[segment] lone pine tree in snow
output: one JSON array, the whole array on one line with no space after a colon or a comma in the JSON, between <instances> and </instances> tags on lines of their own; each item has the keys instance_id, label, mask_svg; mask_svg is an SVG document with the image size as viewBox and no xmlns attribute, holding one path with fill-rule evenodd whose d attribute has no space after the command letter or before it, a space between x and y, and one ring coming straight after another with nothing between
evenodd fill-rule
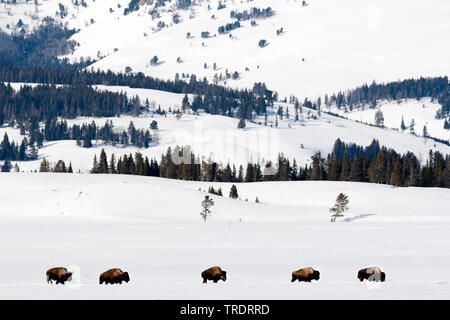
<instances>
[{"instance_id":1,"label":"lone pine tree in snow","mask_svg":"<svg viewBox=\"0 0 450 320\"><path fill-rule=\"evenodd\" d=\"M349 201L348 196L343 193L341 193L337 196L335 204L331 209L330 207L329 211L333 213L331 217L331 222L335 222L337 217L343 217L344 215L343 213L349 209L348 205Z\"/></svg>"},{"instance_id":2,"label":"lone pine tree in snow","mask_svg":"<svg viewBox=\"0 0 450 320\"><path fill-rule=\"evenodd\" d=\"M382 111L377 111L375 115L375 122L376 126L380 127L384 127L384 116Z\"/></svg>"},{"instance_id":3,"label":"lone pine tree in snow","mask_svg":"<svg viewBox=\"0 0 450 320\"><path fill-rule=\"evenodd\" d=\"M412 119L410 124L409 129L411 134L415 134L415 130L414 126L415 128L415 123L414 119Z\"/></svg>"},{"instance_id":4,"label":"lone pine tree in snow","mask_svg":"<svg viewBox=\"0 0 450 320\"><path fill-rule=\"evenodd\" d=\"M405 125L403 116L402 115L402 119L400 127L402 131L406 130L406 126Z\"/></svg>"},{"instance_id":5,"label":"lone pine tree in snow","mask_svg":"<svg viewBox=\"0 0 450 320\"><path fill-rule=\"evenodd\" d=\"M236 186L233 184L230 190L229 197L233 199L237 199L238 198L238 194Z\"/></svg>"},{"instance_id":6,"label":"lone pine tree in snow","mask_svg":"<svg viewBox=\"0 0 450 320\"><path fill-rule=\"evenodd\" d=\"M241 118L238 123L237 129L238 127L238 129L242 129L246 127L246 123L245 119Z\"/></svg>"},{"instance_id":7,"label":"lone pine tree in snow","mask_svg":"<svg viewBox=\"0 0 450 320\"><path fill-rule=\"evenodd\" d=\"M201 216L204 221L205 223L207 219L211 214L211 207L214 206L214 202L207 194L201 204L202 206Z\"/></svg>"}]
</instances>

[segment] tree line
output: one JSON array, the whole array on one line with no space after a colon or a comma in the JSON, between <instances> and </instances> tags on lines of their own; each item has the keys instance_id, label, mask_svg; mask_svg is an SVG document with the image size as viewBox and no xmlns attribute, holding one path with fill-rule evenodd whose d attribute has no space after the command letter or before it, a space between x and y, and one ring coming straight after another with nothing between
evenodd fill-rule
<instances>
[{"instance_id":1,"label":"tree line","mask_svg":"<svg viewBox=\"0 0 450 320\"><path fill-rule=\"evenodd\" d=\"M95 158L91 173L109 173L142 175L194 181L229 182L286 181L299 181L314 180L367 182L400 186L437 187L450 188L450 160L448 155L444 157L440 152L434 152L430 151L428 161L423 165L413 153L399 154L393 150L380 145L376 139L368 146L364 147L353 144L346 144L338 139L335 143L333 150L326 158L322 158L320 153L313 154L310 165L299 166L294 158L292 162L282 154L279 155L275 168L277 168L273 175L264 175L265 170L273 165L269 162L263 167L257 163L248 163L245 168L241 165L237 167L228 163L224 165L216 162L201 160L189 148L177 147L173 149L169 148L158 163L156 159L149 159L138 153L120 158L120 167L115 158L114 154L109 161L103 149L99 161ZM177 155L177 159L172 158Z\"/></svg>"},{"instance_id":2,"label":"tree line","mask_svg":"<svg viewBox=\"0 0 450 320\"><path fill-rule=\"evenodd\" d=\"M66 120L57 121L56 119L46 120L44 127L40 131L40 136L47 141L70 140L76 140L76 145L88 148L92 147L92 140L99 140L106 144L110 144L114 146L120 144L124 146L132 145L141 148L148 148L153 139L153 138L149 130L137 129L135 127L133 121L130 121L128 129L120 132L115 131L112 120L107 120L103 126L99 126L93 121L89 124L84 123L81 125L75 124L69 127ZM153 120L153 121L149 128L153 129L157 128L157 122Z\"/></svg>"},{"instance_id":3,"label":"tree line","mask_svg":"<svg viewBox=\"0 0 450 320\"><path fill-rule=\"evenodd\" d=\"M426 78L422 77L418 79L410 79L385 83L379 83L373 82L369 85L365 84L360 87L344 92L339 92L330 96L326 95L324 99L324 104L328 107L335 103L338 108L345 108L349 110L356 109L367 105L371 107L375 107L378 100L387 99L385 100L419 99L425 97L431 97L433 101L437 101L443 106L435 116L439 119L447 118L450 114L450 86L447 75L443 77L434 77Z\"/></svg>"}]
</instances>

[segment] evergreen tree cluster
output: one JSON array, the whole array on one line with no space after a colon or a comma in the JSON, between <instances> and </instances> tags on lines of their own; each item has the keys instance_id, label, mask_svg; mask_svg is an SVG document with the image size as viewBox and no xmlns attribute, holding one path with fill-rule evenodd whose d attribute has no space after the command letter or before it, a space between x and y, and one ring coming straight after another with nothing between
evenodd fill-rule
<instances>
[{"instance_id":1,"label":"evergreen tree cluster","mask_svg":"<svg viewBox=\"0 0 450 320\"><path fill-rule=\"evenodd\" d=\"M230 17L233 19L237 19L239 21L244 21L252 19L258 19L267 18L273 16L276 12L270 7L265 8L261 9L261 8L252 7L249 11L245 10L241 11L235 11L233 9L230 13Z\"/></svg>"},{"instance_id":2,"label":"evergreen tree cluster","mask_svg":"<svg viewBox=\"0 0 450 320\"><path fill-rule=\"evenodd\" d=\"M122 156L117 159L113 153L108 161L106 153L103 148L98 161L94 155L93 165L90 172L94 174L126 174L130 175L153 176L160 177L160 169L157 161L153 159L149 160L147 156L144 158L142 154L136 151L134 158L132 154Z\"/></svg>"},{"instance_id":3,"label":"evergreen tree cluster","mask_svg":"<svg viewBox=\"0 0 450 320\"><path fill-rule=\"evenodd\" d=\"M69 127L66 120L57 121L56 119L52 119L46 121L41 133L45 140L46 141L71 140L76 140L78 145L89 148L93 146L91 140L99 140L106 144L116 145L121 144L125 146L132 145L141 148L148 148L153 139L149 131L150 130L136 129L132 121L130 123L127 131L117 132L113 132L114 126L112 120L107 120L102 127L98 127L94 120L89 124L82 123L82 125L75 124Z\"/></svg>"},{"instance_id":4,"label":"evergreen tree cluster","mask_svg":"<svg viewBox=\"0 0 450 320\"><path fill-rule=\"evenodd\" d=\"M45 158L44 157L40 164L39 172L45 172L66 173L73 173L73 170L72 165L70 162L68 168L66 165L64 161L62 160L58 160L54 165L51 163Z\"/></svg>"},{"instance_id":5,"label":"evergreen tree cluster","mask_svg":"<svg viewBox=\"0 0 450 320\"><path fill-rule=\"evenodd\" d=\"M243 182L317 180L367 182L385 184L396 186L410 186L450 188L450 157L437 152L430 151L429 158L426 164L422 165L415 155L410 152L402 155L379 144L375 139L369 146L364 147L353 144L345 144L338 139L332 152L325 160L319 152L312 156L311 165L298 166L294 158L292 162L280 153L277 162L277 170L274 175L264 175L266 168L262 168L259 164L247 163L245 173L242 164L237 171L235 165L231 166L228 162L226 166L215 162L202 160L186 147L182 148L177 147L173 150L169 147L166 154L162 155L159 165L155 159L150 163L159 170L148 170L140 171L135 168L138 156L142 164L142 155L136 154L136 161L131 155L121 162L130 163L131 169L114 172L119 173L158 176L173 179L216 182ZM92 173L96 171L98 165L95 157ZM108 161L105 154L102 161L105 165ZM180 158L174 161L173 156L178 154ZM101 173L112 173L104 169ZM265 167L270 167L272 163L268 162ZM148 163L147 157L143 163Z\"/></svg>"},{"instance_id":6,"label":"evergreen tree cluster","mask_svg":"<svg viewBox=\"0 0 450 320\"><path fill-rule=\"evenodd\" d=\"M425 97L430 97L434 100L436 100L443 106L436 116L439 118L446 118L450 113L450 86L447 75L444 77L437 77L413 79L379 84L375 82L369 85L365 84L362 86L347 92L340 92L329 97L325 96L325 103L328 107L332 104L336 104L337 108L346 108L350 110L356 109L368 105L375 108L377 100L385 99L387 100L418 99Z\"/></svg>"},{"instance_id":7,"label":"evergreen tree cluster","mask_svg":"<svg viewBox=\"0 0 450 320\"><path fill-rule=\"evenodd\" d=\"M256 93L251 90L243 89L233 89L209 83L205 78L199 82L194 74L190 75L189 82L178 79L173 81L156 79L146 76L142 73L114 73L110 71L98 71L78 70L78 66L60 66L44 68L36 66L22 66L0 56L0 78L7 82L28 82L50 84L63 84L68 85L63 87L45 86L39 86L35 88L24 87L15 98L13 89L4 84L0 90L0 97L8 100L12 99L13 107L21 103L26 98L34 98L46 107L40 110L41 115L47 109L53 113L69 118L79 115L85 115L90 113L100 116L107 116L128 113L139 114L140 109L136 110L135 103L120 93L100 92L89 87L98 84L160 90L176 93L194 94L196 98L192 106L193 112L202 109L208 113L232 116L237 107L243 110L239 112L247 114L249 120L251 112L264 113L267 105L273 103L272 91L266 89L262 92ZM19 110L14 112L15 116L34 107L20 106ZM5 121L9 119L11 112L4 114Z\"/></svg>"},{"instance_id":8,"label":"evergreen tree cluster","mask_svg":"<svg viewBox=\"0 0 450 320\"><path fill-rule=\"evenodd\" d=\"M223 34L241 27L240 22L238 21L233 22L235 23L229 23L225 25L223 25L218 28L218 32L219 34Z\"/></svg>"},{"instance_id":9,"label":"evergreen tree cluster","mask_svg":"<svg viewBox=\"0 0 450 320\"><path fill-rule=\"evenodd\" d=\"M26 138L23 139L20 145L16 144L14 141L10 142L7 133L5 133L2 141L0 145L0 160L18 161L22 161L33 160L37 158L37 151L33 148L29 148L29 144Z\"/></svg>"},{"instance_id":10,"label":"evergreen tree cluster","mask_svg":"<svg viewBox=\"0 0 450 320\"><path fill-rule=\"evenodd\" d=\"M45 67L56 65L67 65L67 60L59 61L57 57L72 52L77 42L69 39L77 30L67 28L60 23L56 23L52 18L47 17L39 27L27 34L23 32L11 35L5 32L0 30L0 56L11 60L20 65L31 65Z\"/></svg>"},{"instance_id":11,"label":"evergreen tree cluster","mask_svg":"<svg viewBox=\"0 0 450 320\"><path fill-rule=\"evenodd\" d=\"M218 190L215 190L213 186L210 186L208 190L208 193L213 194L219 196L223 196L222 190L219 186Z\"/></svg>"},{"instance_id":12,"label":"evergreen tree cluster","mask_svg":"<svg viewBox=\"0 0 450 320\"><path fill-rule=\"evenodd\" d=\"M59 87L52 85L40 85L35 87L27 86L23 86L20 90L16 91L8 84L0 83L0 121L6 121L15 120L22 122L34 118L40 121L60 117L72 119L81 116L108 117L116 116L121 114L134 113L132 108L136 108L125 94L102 91L98 91L88 86L65 86Z\"/></svg>"}]
</instances>

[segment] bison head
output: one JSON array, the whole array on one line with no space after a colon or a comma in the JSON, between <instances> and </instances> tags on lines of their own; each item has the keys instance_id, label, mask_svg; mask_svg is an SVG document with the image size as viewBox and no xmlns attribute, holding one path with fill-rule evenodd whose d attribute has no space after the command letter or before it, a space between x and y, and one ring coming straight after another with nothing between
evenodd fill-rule
<instances>
[{"instance_id":1,"label":"bison head","mask_svg":"<svg viewBox=\"0 0 450 320\"><path fill-rule=\"evenodd\" d=\"M223 281L226 281L227 277L226 275L226 271L222 271L221 278Z\"/></svg>"},{"instance_id":2,"label":"bison head","mask_svg":"<svg viewBox=\"0 0 450 320\"><path fill-rule=\"evenodd\" d=\"M130 278L128 272L124 272L122 276L123 281L124 281L128 283L130 280Z\"/></svg>"},{"instance_id":3,"label":"bison head","mask_svg":"<svg viewBox=\"0 0 450 320\"><path fill-rule=\"evenodd\" d=\"M67 272L65 275L65 280L72 281L72 272Z\"/></svg>"},{"instance_id":4,"label":"bison head","mask_svg":"<svg viewBox=\"0 0 450 320\"><path fill-rule=\"evenodd\" d=\"M381 282L384 282L386 277L384 272L381 272L380 274L380 278Z\"/></svg>"},{"instance_id":5,"label":"bison head","mask_svg":"<svg viewBox=\"0 0 450 320\"><path fill-rule=\"evenodd\" d=\"M312 278L315 280L319 280L320 276L320 272L316 270L313 272L313 274Z\"/></svg>"},{"instance_id":6,"label":"bison head","mask_svg":"<svg viewBox=\"0 0 450 320\"><path fill-rule=\"evenodd\" d=\"M363 270L361 270L358 272L358 276L357 276L360 281L363 281L365 278L365 271Z\"/></svg>"}]
</instances>

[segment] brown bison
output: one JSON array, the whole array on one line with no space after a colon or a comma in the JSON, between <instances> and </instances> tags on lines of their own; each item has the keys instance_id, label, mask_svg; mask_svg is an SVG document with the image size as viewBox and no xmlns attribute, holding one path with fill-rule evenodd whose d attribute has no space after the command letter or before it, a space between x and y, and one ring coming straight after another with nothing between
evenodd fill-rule
<instances>
[{"instance_id":1,"label":"brown bison","mask_svg":"<svg viewBox=\"0 0 450 320\"><path fill-rule=\"evenodd\" d=\"M117 268L113 268L100 274L99 281L100 284L114 284L119 283L120 285L124 281L128 283L130 279L128 272L123 272L121 269Z\"/></svg>"},{"instance_id":2,"label":"brown bison","mask_svg":"<svg viewBox=\"0 0 450 320\"><path fill-rule=\"evenodd\" d=\"M369 281L379 281L384 282L386 277L384 272L381 271L379 267L368 267L370 268L365 268L358 271L358 276L357 276L360 281L364 281L366 279Z\"/></svg>"},{"instance_id":3,"label":"brown bison","mask_svg":"<svg viewBox=\"0 0 450 320\"><path fill-rule=\"evenodd\" d=\"M310 267L306 267L308 268L303 268L299 270L292 272L292 278L291 282L295 282L297 279L299 282L303 281L307 282L311 282L311 280L319 280L320 276L320 272L315 270Z\"/></svg>"},{"instance_id":4,"label":"brown bison","mask_svg":"<svg viewBox=\"0 0 450 320\"><path fill-rule=\"evenodd\" d=\"M56 284L60 283L63 284L67 281L71 281L72 277L72 272L68 272L68 270L64 267L56 267L50 269L46 271L47 282L52 284L52 280L56 280Z\"/></svg>"},{"instance_id":5,"label":"brown bison","mask_svg":"<svg viewBox=\"0 0 450 320\"><path fill-rule=\"evenodd\" d=\"M216 283L220 280L226 281L226 271L223 271L220 267L216 266L214 267L212 267L206 270L201 273L201 277L203 278L203 283L207 283L207 280L211 280L215 283Z\"/></svg>"}]
</instances>

